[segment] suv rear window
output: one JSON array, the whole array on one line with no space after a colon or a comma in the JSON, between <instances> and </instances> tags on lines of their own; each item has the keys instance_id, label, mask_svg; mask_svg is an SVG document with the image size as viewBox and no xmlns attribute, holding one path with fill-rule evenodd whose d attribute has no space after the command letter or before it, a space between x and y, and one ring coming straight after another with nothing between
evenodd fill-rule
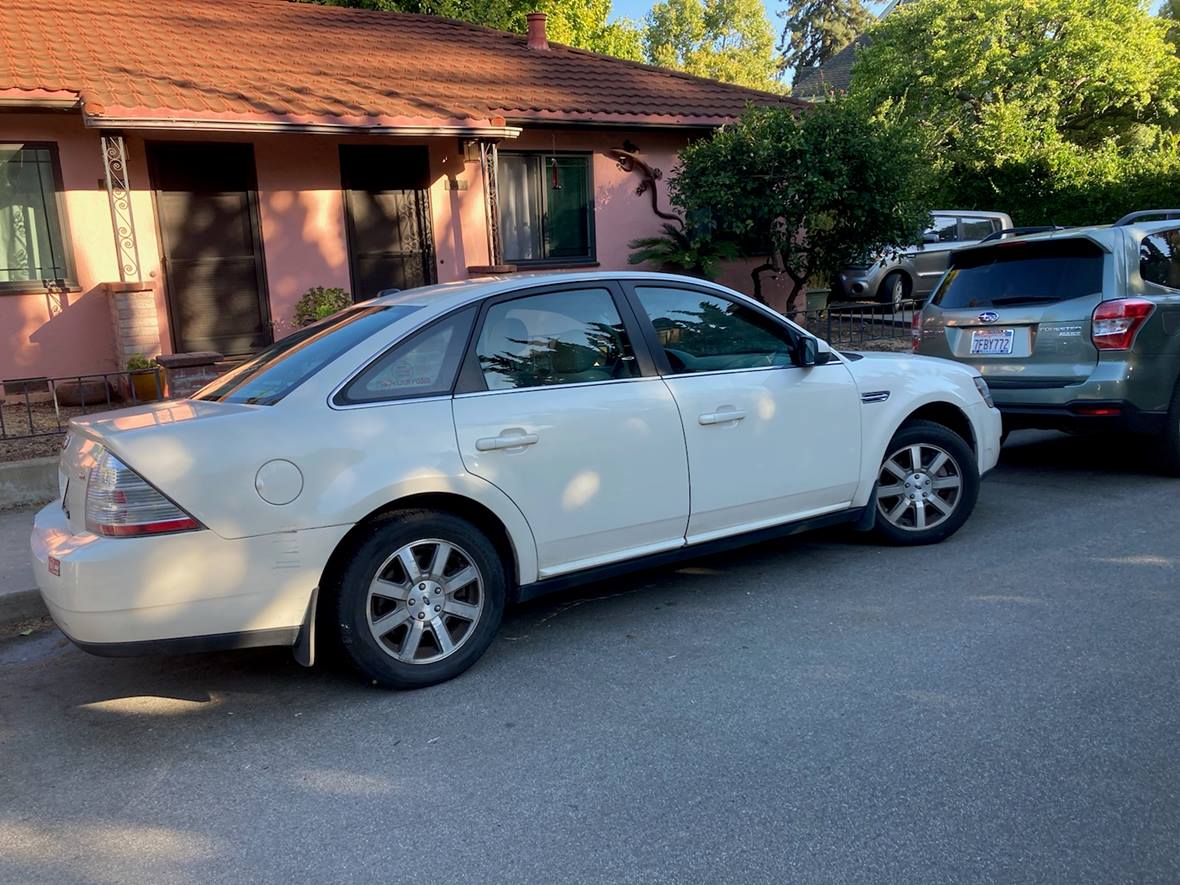
<instances>
[{"instance_id":1,"label":"suv rear window","mask_svg":"<svg viewBox=\"0 0 1180 885\"><path fill-rule=\"evenodd\" d=\"M1102 291L1105 253L1089 239L1076 238L1036 242L1006 241L991 247L958 252L952 257L950 269L932 298L932 302L945 309L973 309L1058 302Z\"/></svg>"},{"instance_id":2,"label":"suv rear window","mask_svg":"<svg viewBox=\"0 0 1180 885\"><path fill-rule=\"evenodd\" d=\"M374 333L420 308L420 305L392 305L355 307L310 325L278 341L249 361L203 388L194 395L193 399L265 405L273 405L326 365Z\"/></svg>"}]
</instances>

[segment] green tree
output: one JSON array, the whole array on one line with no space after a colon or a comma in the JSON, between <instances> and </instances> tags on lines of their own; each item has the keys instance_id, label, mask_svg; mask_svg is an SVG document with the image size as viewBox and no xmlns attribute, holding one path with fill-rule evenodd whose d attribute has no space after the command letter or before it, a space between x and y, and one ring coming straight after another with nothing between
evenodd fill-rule
<instances>
[{"instance_id":1,"label":"green tree","mask_svg":"<svg viewBox=\"0 0 1180 885\"><path fill-rule=\"evenodd\" d=\"M787 307L792 309L809 278L831 276L861 255L889 251L917 241L930 216L924 191L927 177L919 148L910 128L867 117L844 99L834 99L799 115L787 108L752 109L736 124L721 129L687 147L670 181L671 197L686 218L707 219L708 227L739 246L743 253L767 258L753 273L755 296L761 300L761 276L768 272L786 272L793 284Z\"/></svg>"},{"instance_id":2,"label":"green tree","mask_svg":"<svg viewBox=\"0 0 1180 885\"><path fill-rule=\"evenodd\" d=\"M925 0L901 5L871 29L872 40L858 55L848 96L865 111L907 120L922 135L937 164L932 173L941 183L939 201L967 208L999 208L1010 212L1018 223L1086 224L1107 221L1126 211L1174 198L1180 185L1176 135L1180 97L1180 57L1166 41L1168 23L1150 12L1147 0Z\"/></svg>"},{"instance_id":3,"label":"green tree","mask_svg":"<svg viewBox=\"0 0 1180 885\"><path fill-rule=\"evenodd\" d=\"M610 22L611 0L306 0L327 5L428 14L471 22L502 30L523 33L526 29L526 15L530 12L545 12L548 16L547 29L549 38L554 42L631 60L642 60L642 35L636 24L626 19Z\"/></svg>"},{"instance_id":4,"label":"green tree","mask_svg":"<svg viewBox=\"0 0 1180 885\"><path fill-rule=\"evenodd\" d=\"M647 16L643 42L646 59L653 64L748 87L772 91L781 91L774 52L774 36L771 24L760 0L662 0L653 6Z\"/></svg>"},{"instance_id":5,"label":"green tree","mask_svg":"<svg viewBox=\"0 0 1180 885\"><path fill-rule=\"evenodd\" d=\"M1180 97L1180 60L1165 42L1167 23L1151 15L1144 0L925 0L900 5L872 28L872 41L861 51L854 67L850 93L869 108L895 107L941 146L978 148L980 132L1014 138L998 150L1022 150L1053 132L1074 144L1095 145L1110 137L1132 142L1154 137L1150 128L1171 123Z\"/></svg>"},{"instance_id":6,"label":"green tree","mask_svg":"<svg viewBox=\"0 0 1180 885\"><path fill-rule=\"evenodd\" d=\"M786 7L777 14L785 21L778 49L782 52L780 66L784 69L795 69L797 78L801 70L820 65L853 42L873 22L873 17L860 0L788 0Z\"/></svg>"},{"instance_id":7,"label":"green tree","mask_svg":"<svg viewBox=\"0 0 1180 885\"><path fill-rule=\"evenodd\" d=\"M1168 39L1180 53L1180 0L1165 0L1160 12L1160 16L1167 21L1169 28L1169 32Z\"/></svg>"}]
</instances>

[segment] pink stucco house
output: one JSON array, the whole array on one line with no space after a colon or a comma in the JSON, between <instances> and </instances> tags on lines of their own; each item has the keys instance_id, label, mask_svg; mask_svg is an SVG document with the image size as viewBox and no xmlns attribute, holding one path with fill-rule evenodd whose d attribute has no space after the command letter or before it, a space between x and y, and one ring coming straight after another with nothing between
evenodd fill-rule
<instances>
[{"instance_id":1,"label":"pink stucco house","mask_svg":"<svg viewBox=\"0 0 1180 885\"><path fill-rule=\"evenodd\" d=\"M626 267L628 241L660 229L651 194L666 208L667 195L647 170L670 171L686 142L739 116L748 105L791 103L788 99L547 43L543 17L530 17L528 38L426 16L348 10L275 0L123 0L28 0L0 31L0 380L109 371L122 368L129 355L211 350L234 356L247 354L289 331L294 303L311 286L342 287L359 300L379 291L502 271L583 266ZM749 283L741 267L734 267L732 283Z\"/></svg>"}]
</instances>

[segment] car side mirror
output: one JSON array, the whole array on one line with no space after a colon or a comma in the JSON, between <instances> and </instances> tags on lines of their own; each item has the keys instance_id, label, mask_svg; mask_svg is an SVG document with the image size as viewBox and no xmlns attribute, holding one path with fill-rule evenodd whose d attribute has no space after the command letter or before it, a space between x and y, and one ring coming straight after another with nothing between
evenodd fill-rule
<instances>
[{"instance_id":1,"label":"car side mirror","mask_svg":"<svg viewBox=\"0 0 1180 885\"><path fill-rule=\"evenodd\" d=\"M935 231L928 231L923 234L922 243L925 244L936 244L940 242L939 234Z\"/></svg>"},{"instance_id":2,"label":"car side mirror","mask_svg":"<svg viewBox=\"0 0 1180 885\"><path fill-rule=\"evenodd\" d=\"M831 349L827 343L811 336L801 336L796 345L794 357L796 365L800 367L811 367L828 363L831 358Z\"/></svg>"}]
</instances>

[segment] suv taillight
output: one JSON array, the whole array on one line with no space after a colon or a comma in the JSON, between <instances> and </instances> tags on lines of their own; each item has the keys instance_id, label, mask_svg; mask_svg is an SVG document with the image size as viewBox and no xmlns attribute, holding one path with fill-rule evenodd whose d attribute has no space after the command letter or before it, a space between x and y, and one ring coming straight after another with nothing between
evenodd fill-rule
<instances>
[{"instance_id":1,"label":"suv taillight","mask_svg":"<svg viewBox=\"0 0 1180 885\"><path fill-rule=\"evenodd\" d=\"M1125 350L1130 348L1139 329L1143 326L1154 310L1154 303L1141 299L1129 298L1103 302L1094 309L1092 320L1092 340L1096 348L1103 350Z\"/></svg>"},{"instance_id":2,"label":"suv taillight","mask_svg":"<svg viewBox=\"0 0 1180 885\"><path fill-rule=\"evenodd\" d=\"M185 531L201 528L200 524L108 451L104 450L89 474L86 495L86 526L89 531L99 535L115 537L137 536Z\"/></svg>"},{"instance_id":3,"label":"suv taillight","mask_svg":"<svg viewBox=\"0 0 1180 885\"><path fill-rule=\"evenodd\" d=\"M921 342L921 310L915 307L912 315L911 326L912 350L915 354L919 351Z\"/></svg>"}]
</instances>

